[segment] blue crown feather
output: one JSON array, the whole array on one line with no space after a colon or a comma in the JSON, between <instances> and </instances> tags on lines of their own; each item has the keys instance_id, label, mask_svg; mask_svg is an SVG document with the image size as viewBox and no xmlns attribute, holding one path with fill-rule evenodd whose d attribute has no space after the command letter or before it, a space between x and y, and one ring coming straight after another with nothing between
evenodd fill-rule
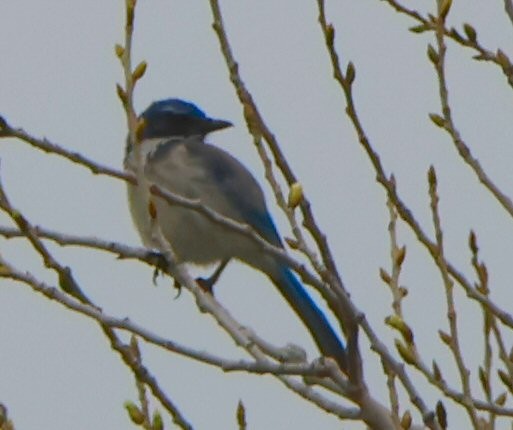
<instances>
[{"instance_id":1,"label":"blue crown feather","mask_svg":"<svg viewBox=\"0 0 513 430\"><path fill-rule=\"evenodd\" d=\"M165 113L169 113L179 115L189 115L196 118L201 119L206 118L206 114L194 104L180 99L174 98L167 99L161 100L152 103L142 114L143 118L148 118L157 115Z\"/></svg>"}]
</instances>

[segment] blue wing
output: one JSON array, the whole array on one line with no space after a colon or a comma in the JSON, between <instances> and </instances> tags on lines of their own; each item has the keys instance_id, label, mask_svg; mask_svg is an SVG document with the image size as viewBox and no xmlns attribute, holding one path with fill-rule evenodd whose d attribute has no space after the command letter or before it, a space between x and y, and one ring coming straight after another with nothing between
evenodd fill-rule
<instances>
[{"instance_id":1,"label":"blue wing","mask_svg":"<svg viewBox=\"0 0 513 430\"><path fill-rule=\"evenodd\" d=\"M236 220L249 225L262 237L270 243L276 246L282 247L282 242L272 219L266 207L264 196L258 183L249 171L236 159L229 154L214 146L198 142L198 144L188 145L189 153L201 161L208 181L215 182L223 190L223 194L237 214Z\"/></svg>"}]
</instances>

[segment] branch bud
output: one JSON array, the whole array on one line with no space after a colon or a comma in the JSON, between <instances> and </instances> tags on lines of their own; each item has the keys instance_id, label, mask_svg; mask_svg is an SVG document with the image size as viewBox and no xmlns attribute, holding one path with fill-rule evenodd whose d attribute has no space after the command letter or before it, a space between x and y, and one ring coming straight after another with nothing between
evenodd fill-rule
<instances>
[{"instance_id":1,"label":"branch bud","mask_svg":"<svg viewBox=\"0 0 513 430\"><path fill-rule=\"evenodd\" d=\"M479 250L475 233L472 229L469 234L469 246L473 255L477 254Z\"/></svg>"},{"instance_id":2,"label":"branch bud","mask_svg":"<svg viewBox=\"0 0 513 430\"><path fill-rule=\"evenodd\" d=\"M437 363L433 360L432 366L433 370L433 374L434 378L437 382L439 382L443 381L443 377L439 367Z\"/></svg>"},{"instance_id":3,"label":"branch bud","mask_svg":"<svg viewBox=\"0 0 513 430\"><path fill-rule=\"evenodd\" d=\"M442 3L440 7L439 16L443 19L441 20L445 20L449 12L452 5L452 0L442 0Z\"/></svg>"},{"instance_id":4,"label":"branch bud","mask_svg":"<svg viewBox=\"0 0 513 430\"><path fill-rule=\"evenodd\" d=\"M480 365L479 368L479 377L481 385L483 389L483 390L487 396L490 396L490 386L488 376L484 370Z\"/></svg>"},{"instance_id":5,"label":"branch bud","mask_svg":"<svg viewBox=\"0 0 513 430\"><path fill-rule=\"evenodd\" d=\"M431 44L428 44L427 55L431 62L436 65L438 63L439 59L439 54Z\"/></svg>"},{"instance_id":6,"label":"branch bud","mask_svg":"<svg viewBox=\"0 0 513 430\"><path fill-rule=\"evenodd\" d=\"M125 51L124 47L119 44L115 44L115 53L117 57L121 59L123 56L125 52Z\"/></svg>"},{"instance_id":7,"label":"branch bud","mask_svg":"<svg viewBox=\"0 0 513 430\"><path fill-rule=\"evenodd\" d=\"M503 384L511 391L513 391L513 384L510 377L507 373L502 370L499 369L498 371L498 375Z\"/></svg>"},{"instance_id":8,"label":"branch bud","mask_svg":"<svg viewBox=\"0 0 513 430\"><path fill-rule=\"evenodd\" d=\"M303 190L302 185L298 182L294 182L290 187L288 198L288 206L293 209L297 207L301 202L302 201L304 196L303 194Z\"/></svg>"},{"instance_id":9,"label":"branch bud","mask_svg":"<svg viewBox=\"0 0 513 430\"><path fill-rule=\"evenodd\" d=\"M443 342L444 343L449 346L452 344L452 337L448 334L445 332L441 330L438 331L439 336Z\"/></svg>"},{"instance_id":10,"label":"branch bud","mask_svg":"<svg viewBox=\"0 0 513 430\"><path fill-rule=\"evenodd\" d=\"M437 419L440 425L444 430L447 429L447 414L442 402L438 400L436 407L436 413Z\"/></svg>"},{"instance_id":11,"label":"branch bud","mask_svg":"<svg viewBox=\"0 0 513 430\"><path fill-rule=\"evenodd\" d=\"M425 24L423 24L409 28L409 31L419 34L430 30L430 28L429 26Z\"/></svg>"},{"instance_id":12,"label":"branch bud","mask_svg":"<svg viewBox=\"0 0 513 430\"><path fill-rule=\"evenodd\" d=\"M386 324L400 332L404 339L408 344L413 344L414 337L412 331L408 325L400 316L396 315L392 315L385 318L385 322Z\"/></svg>"},{"instance_id":13,"label":"branch bud","mask_svg":"<svg viewBox=\"0 0 513 430\"><path fill-rule=\"evenodd\" d=\"M403 246L395 250L394 255L395 253L394 257L395 263L400 267L404 261L406 254L406 246Z\"/></svg>"},{"instance_id":14,"label":"branch bud","mask_svg":"<svg viewBox=\"0 0 513 430\"><path fill-rule=\"evenodd\" d=\"M474 43L477 41L477 33L473 26L467 23L464 23L463 28L465 33L467 37L469 42Z\"/></svg>"},{"instance_id":15,"label":"branch bud","mask_svg":"<svg viewBox=\"0 0 513 430\"><path fill-rule=\"evenodd\" d=\"M500 406L503 406L505 403L507 399L507 394L508 393L504 392L498 396L495 400L494 403L495 403Z\"/></svg>"},{"instance_id":16,"label":"branch bud","mask_svg":"<svg viewBox=\"0 0 513 430\"><path fill-rule=\"evenodd\" d=\"M398 352L401 357L407 364L414 365L416 364L416 359L414 351L409 347L404 344L399 340L395 338L395 345Z\"/></svg>"},{"instance_id":17,"label":"branch bud","mask_svg":"<svg viewBox=\"0 0 513 430\"><path fill-rule=\"evenodd\" d=\"M412 422L412 418L411 414L409 410L406 410L403 415L401 419L400 426L401 424L401 429L408 430L410 429Z\"/></svg>"},{"instance_id":18,"label":"branch bud","mask_svg":"<svg viewBox=\"0 0 513 430\"><path fill-rule=\"evenodd\" d=\"M428 171L428 181L430 185L430 186L435 187L437 186L437 180L436 171L433 165L431 165Z\"/></svg>"},{"instance_id":19,"label":"branch bud","mask_svg":"<svg viewBox=\"0 0 513 430\"><path fill-rule=\"evenodd\" d=\"M132 77L134 81L136 81L140 79L144 74L147 68L147 64L145 61L141 61L136 67L132 73Z\"/></svg>"},{"instance_id":20,"label":"branch bud","mask_svg":"<svg viewBox=\"0 0 513 430\"><path fill-rule=\"evenodd\" d=\"M387 284L390 285L391 279L391 277L385 269L381 268L380 267L379 272L380 276L383 281Z\"/></svg>"},{"instance_id":21,"label":"branch bud","mask_svg":"<svg viewBox=\"0 0 513 430\"><path fill-rule=\"evenodd\" d=\"M133 423L139 425L143 423L145 419L144 415L140 409L134 403L130 401L125 401L124 406L128 413L130 418Z\"/></svg>"},{"instance_id":22,"label":"branch bud","mask_svg":"<svg viewBox=\"0 0 513 430\"><path fill-rule=\"evenodd\" d=\"M500 49L498 49L496 53L496 59L503 69L507 69L511 68L511 63L509 59L505 53Z\"/></svg>"},{"instance_id":23,"label":"branch bud","mask_svg":"<svg viewBox=\"0 0 513 430\"><path fill-rule=\"evenodd\" d=\"M126 106L127 102L127 95L125 91L121 86L120 84L116 84L116 88L117 94L124 106Z\"/></svg>"},{"instance_id":24,"label":"branch bud","mask_svg":"<svg viewBox=\"0 0 513 430\"><path fill-rule=\"evenodd\" d=\"M162 430L164 429L164 425L162 417L159 411L156 410L153 415L152 421L151 430Z\"/></svg>"},{"instance_id":25,"label":"branch bud","mask_svg":"<svg viewBox=\"0 0 513 430\"><path fill-rule=\"evenodd\" d=\"M299 249L299 244L297 240L288 237L284 237L285 242L287 243L290 248L295 250Z\"/></svg>"},{"instance_id":26,"label":"branch bud","mask_svg":"<svg viewBox=\"0 0 513 430\"><path fill-rule=\"evenodd\" d=\"M332 24L328 24L326 27L326 31L325 35L326 39L326 43L331 47L333 46L335 35L335 30Z\"/></svg>"},{"instance_id":27,"label":"branch bud","mask_svg":"<svg viewBox=\"0 0 513 430\"><path fill-rule=\"evenodd\" d=\"M444 118L443 117L439 115L434 113L430 113L429 116L433 123L439 127L444 128L446 123Z\"/></svg>"},{"instance_id":28,"label":"branch bud","mask_svg":"<svg viewBox=\"0 0 513 430\"><path fill-rule=\"evenodd\" d=\"M355 69L354 64L350 61L347 66L346 72L346 76L345 76L347 84L350 85L354 82L355 76Z\"/></svg>"},{"instance_id":29,"label":"branch bud","mask_svg":"<svg viewBox=\"0 0 513 430\"><path fill-rule=\"evenodd\" d=\"M240 399L239 402L237 406L236 417L237 415L237 421L240 429L245 429L247 425L246 418L246 414L245 407L242 401Z\"/></svg>"},{"instance_id":30,"label":"branch bud","mask_svg":"<svg viewBox=\"0 0 513 430\"><path fill-rule=\"evenodd\" d=\"M137 121L135 132L136 138L139 143L142 139L143 133L146 126L146 121L143 119L145 118L140 117Z\"/></svg>"}]
</instances>

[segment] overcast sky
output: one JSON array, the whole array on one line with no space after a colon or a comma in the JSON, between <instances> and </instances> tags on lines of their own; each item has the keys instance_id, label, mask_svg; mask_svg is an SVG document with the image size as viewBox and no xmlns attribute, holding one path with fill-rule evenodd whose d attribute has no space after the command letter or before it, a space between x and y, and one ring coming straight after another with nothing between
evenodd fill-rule
<instances>
[{"instance_id":1,"label":"overcast sky","mask_svg":"<svg viewBox=\"0 0 513 430\"><path fill-rule=\"evenodd\" d=\"M384 195L345 115L342 94L334 81L318 25L314 0L263 0L257 1L221 1L229 36L244 79L308 194L319 222L328 238L343 278L355 302L392 350L394 336L382 321L390 312L391 297L379 278L379 267L389 267L388 219ZM396 175L400 192L429 233L431 229L426 173L432 163L437 169L448 256L471 277L467 239L470 227L477 232L483 257L489 266L493 296L502 304L512 303L513 223L461 161L447 136L429 122L428 113L440 111L435 73L425 54L431 35L413 35L407 28L415 24L378 0L328 1L328 14L336 29L336 42L343 65L350 59L356 66L355 98L361 119L387 170ZM0 111L11 123L107 165L121 168L127 127L114 87L123 77L112 47L123 40L123 1L3 0L0 16ZM122 403L137 398L132 376L108 345L97 324L35 294L24 285L0 282L0 401L6 404L18 429L112 429L131 428ZM240 158L264 184L262 170L212 29L208 1L138 1L133 61L146 60L150 66L136 90L135 105L139 112L157 98L180 97L195 102L211 116L232 121L236 127L210 136L209 140ZM1 177L12 202L34 223L61 231L96 236L138 246L139 242L128 212L124 183L92 175L84 169L11 140L0 142ZM239 398L246 404L249 429L341 429L340 421L310 406L269 377L225 373L146 346L143 357L169 395L197 429L236 429L235 410ZM110 255L51 246L58 259L71 267L84 290L109 314L130 319L183 344L233 357L242 356L209 316L199 313L187 292L175 300L171 280L163 278L153 287L151 269L138 263L118 261ZM473 53L449 43L447 66L454 117L462 136L499 186L511 196L513 147L511 143L513 106L510 88L496 66L471 60ZM247 267L231 263L217 289L217 297L240 321L278 345L291 341L304 346L314 358L312 341L267 279ZM415 244L408 228L400 228L400 241L409 245L402 281L410 290L404 311L428 364L434 358L445 364L448 378L456 387L458 380L444 348L437 340L437 329L447 327L441 281L426 252ZM504 14L501 0L455 2L448 21L460 29L464 21L473 23L484 46L511 53L513 27ZM1 240L1 256L51 283L56 281L26 244ZM480 318L474 307L462 306L461 313L468 363L474 373L481 353ZM387 403L385 384L378 359L361 339L368 381L375 396ZM432 407L440 396L418 378L418 386ZM435 1L407 1L423 13L434 10ZM460 414L449 415L451 428L465 428L466 422ZM283 234L288 234L286 222L279 212L272 209ZM364 428L359 423L344 428Z\"/></svg>"}]
</instances>

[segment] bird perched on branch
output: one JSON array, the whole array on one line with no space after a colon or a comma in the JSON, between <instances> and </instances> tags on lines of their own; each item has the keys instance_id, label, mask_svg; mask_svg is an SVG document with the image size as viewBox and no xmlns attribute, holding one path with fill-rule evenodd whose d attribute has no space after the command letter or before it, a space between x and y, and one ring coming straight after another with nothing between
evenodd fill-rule
<instances>
[{"instance_id":1,"label":"bird perched on branch","mask_svg":"<svg viewBox=\"0 0 513 430\"><path fill-rule=\"evenodd\" d=\"M179 99L166 99L152 103L142 114L143 127L140 133L140 152L145 178L162 189L189 199L196 199L206 206L227 218L249 226L272 246L283 247L274 223L267 209L262 190L254 177L238 160L226 152L205 142L206 134L233 126L230 122L207 117L204 112L193 104ZM200 264L220 263L223 268L230 259L237 259L262 272L271 280L308 329L322 354L334 359L342 369L346 369L346 353L343 345L324 315L292 272L282 260L266 252L251 238L213 221L196 211L156 198L154 202L157 222L163 234L180 262ZM147 198L139 187L129 184L128 191L130 209L134 222L145 245L151 248L157 247L152 237L149 209ZM137 164L135 147L127 146L125 161L126 169L135 173Z\"/></svg>"}]
</instances>

